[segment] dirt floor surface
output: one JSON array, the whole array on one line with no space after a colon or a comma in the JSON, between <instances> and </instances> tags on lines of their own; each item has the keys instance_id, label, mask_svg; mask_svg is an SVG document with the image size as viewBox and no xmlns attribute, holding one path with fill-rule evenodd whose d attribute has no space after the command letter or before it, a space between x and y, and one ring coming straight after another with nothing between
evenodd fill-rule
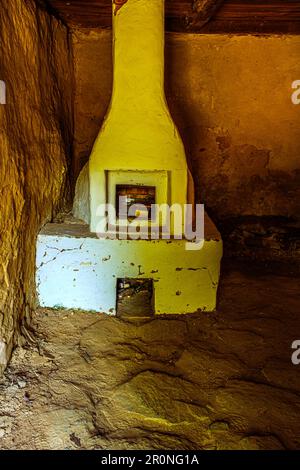
<instances>
[{"instance_id":1,"label":"dirt floor surface","mask_svg":"<svg viewBox=\"0 0 300 470\"><path fill-rule=\"evenodd\" d=\"M200 313L186 316L165 316L144 322L126 321L96 313L42 309L36 311L33 321L32 344L15 350L11 364L0 381L0 449L270 449L300 449L300 366L291 364L292 342L300 337L300 277L277 271L272 273L260 270L231 266L224 269L220 286L218 311L213 314Z\"/></svg>"}]
</instances>

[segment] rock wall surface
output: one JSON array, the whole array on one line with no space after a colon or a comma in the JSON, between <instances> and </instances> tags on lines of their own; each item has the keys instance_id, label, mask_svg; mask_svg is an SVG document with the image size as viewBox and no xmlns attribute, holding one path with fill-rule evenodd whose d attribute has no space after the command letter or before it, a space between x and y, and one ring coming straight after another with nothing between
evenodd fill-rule
<instances>
[{"instance_id":1,"label":"rock wall surface","mask_svg":"<svg viewBox=\"0 0 300 470\"><path fill-rule=\"evenodd\" d=\"M73 76L72 51L68 30L54 18L41 9L31 0L2 0L0 12L0 79L5 81L7 91L6 104L0 106L0 187L1 193L0 206L0 371L5 367L13 347L21 337L19 333L28 334L26 326L35 302L35 290L34 281L36 236L41 226L52 218L56 211L63 208L67 202L68 162L72 145L72 88Z\"/></svg>"},{"instance_id":2,"label":"rock wall surface","mask_svg":"<svg viewBox=\"0 0 300 470\"><path fill-rule=\"evenodd\" d=\"M261 258L300 259L300 140L299 136L300 106L292 103L292 83L300 77L299 55L300 51L300 36L204 35L168 33L166 39L166 94L172 114L182 135L195 181L199 200L204 202L209 213L221 231L227 247L227 253ZM111 51L111 35L110 31L86 30L75 30L73 36L76 82L75 105L75 158L74 167L76 176L89 156L110 100L112 76Z\"/></svg>"}]
</instances>

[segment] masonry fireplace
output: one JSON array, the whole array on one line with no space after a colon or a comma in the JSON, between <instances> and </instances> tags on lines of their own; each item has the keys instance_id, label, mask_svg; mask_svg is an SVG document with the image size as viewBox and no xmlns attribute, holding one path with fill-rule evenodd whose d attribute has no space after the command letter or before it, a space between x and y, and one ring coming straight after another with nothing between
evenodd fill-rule
<instances>
[{"instance_id":1,"label":"masonry fireplace","mask_svg":"<svg viewBox=\"0 0 300 470\"><path fill-rule=\"evenodd\" d=\"M83 169L77 181L72 223L48 224L38 238L37 275L39 299L42 305L101 311L110 314L116 314L120 286L128 284L131 291L133 285L151 285L152 308L154 313L188 313L200 309L210 311L215 310L222 249L222 243L219 233L209 218L205 214L205 233L200 247L190 244L188 249L184 236L184 218L176 221L173 211L168 211L168 207L178 207L185 214L186 204L194 204L194 184L188 167L183 143L169 112L164 93L164 0L135 0L119 1L113 0L113 53L114 75L112 99L105 121L96 140L88 163ZM107 233L107 219L104 215L108 205L116 210L116 227L124 221L120 208L121 199L125 204L126 211L135 208L126 218L129 223L138 215L141 226L158 230L170 224L170 239L154 238L133 239L112 233L108 237L98 236ZM154 205L164 209L152 211Z\"/></svg>"}]
</instances>

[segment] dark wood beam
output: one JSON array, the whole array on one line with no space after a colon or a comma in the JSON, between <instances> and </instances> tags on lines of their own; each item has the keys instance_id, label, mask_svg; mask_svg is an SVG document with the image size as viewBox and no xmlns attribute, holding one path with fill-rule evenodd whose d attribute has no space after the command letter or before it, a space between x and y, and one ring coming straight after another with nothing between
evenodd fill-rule
<instances>
[{"instance_id":1,"label":"dark wood beam","mask_svg":"<svg viewBox=\"0 0 300 470\"><path fill-rule=\"evenodd\" d=\"M222 33L283 33L300 34L300 0L166 0L166 30L179 32ZM50 8L72 28L111 28L111 0L45 0Z\"/></svg>"},{"instance_id":2,"label":"dark wood beam","mask_svg":"<svg viewBox=\"0 0 300 470\"><path fill-rule=\"evenodd\" d=\"M192 10L195 12L195 16L191 23L188 26L194 29L200 29L207 23L208 23L213 16L224 2L224 0L193 0L192 6Z\"/></svg>"},{"instance_id":3,"label":"dark wood beam","mask_svg":"<svg viewBox=\"0 0 300 470\"><path fill-rule=\"evenodd\" d=\"M300 0L225 0L224 4L214 15L209 24L205 25L201 32L256 33L268 34L269 33L281 33L300 34Z\"/></svg>"}]
</instances>

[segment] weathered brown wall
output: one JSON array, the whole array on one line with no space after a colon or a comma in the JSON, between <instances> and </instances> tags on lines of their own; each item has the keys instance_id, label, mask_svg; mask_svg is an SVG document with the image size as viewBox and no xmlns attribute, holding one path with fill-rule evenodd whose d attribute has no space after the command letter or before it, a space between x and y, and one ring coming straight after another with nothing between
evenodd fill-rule
<instances>
[{"instance_id":1,"label":"weathered brown wall","mask_svg":"<svg viewBox=\"0 0 300 470\"><path fill-rule=\"evenodd\" d=\"M65 190L68 178L67 159L70 154L72 129L72 81L73 73L71 47L68 30L56 20L37 8L32 0L2 0L0 12L0 79L6 81L7 91L7 105L0 105L0 187L1 191L0 208L0 371L4 367L21 330L25 332L25 326L35 302L34 274L35 270L35 252L36 236L41 225L52 217L58 207L63 207L65 200Z\"/></svg>"},{"instance_id":2,"label":"weathered brown wall","mask_svg":"<svg viewBox=\"0 0 300 470\"><path fill-rule=\"evenodd\" d=\"M167 33L166 46L166 93L173 116L183 137L198 192L198 199L204 201L208 211L223 233L229 252L261 257L300 257L299 227L300 207L300 106L293 105L291 99L293 81L300 78L300 36L195 35ZM111 34L107 31L76 30L73 35L76 79L75 110L75 168L76 175L87 159L109 103L112 77L111 54Z\"/></svg>"}]
</instances>

